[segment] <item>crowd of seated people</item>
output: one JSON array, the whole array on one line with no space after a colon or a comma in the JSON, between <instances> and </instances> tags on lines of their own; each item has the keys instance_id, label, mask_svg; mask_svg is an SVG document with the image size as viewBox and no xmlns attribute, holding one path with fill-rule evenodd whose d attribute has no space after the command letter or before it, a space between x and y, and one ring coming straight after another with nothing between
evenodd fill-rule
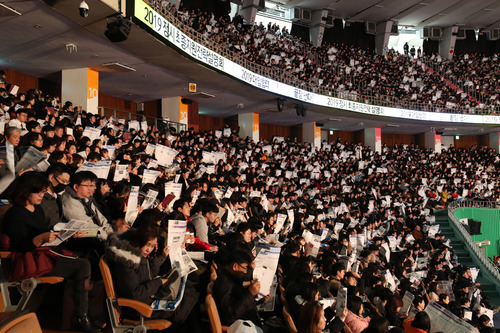
<instances>
[{"instance_id":1,"label":"crowd of seated people","mask_svg":"<svg viewBox=\"0 0 500 333\"><path fill-rule=\"evenodd\" d=\"M500 102L499 94L498 69L499 71L498 54L488 56L480 54L459 54L453 56L452 60L439 61L434 57L429 57L428 60L438 67L433 66L445 77L449 79L463 89L466 93L462 99L468 101L471 105L476 104L481 104L485 106L498 106Z\"/></svg>"},{"instance_id":2,"label":"crowd of seated people","mask_svg":"<svg viewBox=\"0 0 500 333\"><path fill-rule=\"evenodd\" d=\"M337 96L369 103L429 111L449 110L467 113L496 113L498 89L495 76L496 56L490 57L471 56L464 62L461 56L454 56L453 61L445 61L438 55L420 55L417 59L390 49L385 56L376 55L373 50L366 50L350 45L323 42L321 47L316 47L274 24L244 24L243 18L236 14L232 21L222 18L216 18L213 13L199 10L186 10L181 3L179 10L172 4L166 2L158 7L165 13L172 12L185 24L204 36L216 49L223 48L234 52L236 57L241 57L253 63L268 67L268 72L274 73L276 77L296 86L316 92L334 92ZM450 72L469 89L463 90L447 83L443 76L448 77ZM427 69L424 60L446 66L442 71L437 72ZM473 97L475 93L483 98L479 101Z\"/></svg>"},{"instance_id":3,"label":"crowd of seated people","mask_svg":"<svg viewBox=\"0 0 500 333\"><path fill-rule=\"evenodd\" d=\"M202 332L204 314L200 308L208 291L212 293L222 325L230 326L243 319L268 332L284 331L279 319L284 305L300 332L385 332L428 332L437 320L424 310L434 302L457 320L469 323L482 332L492 332L492 319L483 313L491 307L470 269L457 261L449 242L434 227L434 210L445 208L450 202L461 199L500 200L499 190L495 183L499 175L500 157L490 148L474 146L469 149L448 148L439 154L415 145L384 146L381 155L359 144L324 141L320 149L290 138L254 141L239 137L236 129L204 132L167 130L161 133L151 126L137 130L131 122L92 114L35 90L11 97L15 106L2 111L9 115L1 140L5 148L0 167L2 197L12 200L13 205L4 216L1 232L10 239L6 249L21 253L43 254L50 259L47 265L28 272L13 270L11 278L22 279L30 276L57 275L74 281L74 308L73 329L96 333L102 327L89 318L86 281L100 279L97 261L106 254L112 274L117 295L150 304L172 282L171 268L170 227L173 220L187 224L183 245L188 252L205 251L212 254L203 261L195 258L196 270L186 275L185 290L175 310L154 310L153 318L171 320L172 330ZM278 298L272 292L262 294L263 282L255 279L256 258L261 242L280 247ZM48 255L44 249L62 236L56 227L75 220L86 222L84 228L57 246L58 252L79 257L75 259ZM20 168L24 156L35 150L44 155L44 159L28 169ZM413 306L401 313L406 292L414 295ZM337 309L337 303L317 303L345 294L345 304ZM168 162L161 161L164 145L173 154ZM180 192L177 198L165 190L179 183ZM271 313L258 310L271 300L275 305ZM108 163L110 172L103 174L94 167ZM100 134L92 140L84 135L90 128ZM135 186L139 187L137 206L131 198ZM136 318L136 312L123 312L124 317ZM152 190L159 194L146 206Z\"/></svg>"}]
</instances>

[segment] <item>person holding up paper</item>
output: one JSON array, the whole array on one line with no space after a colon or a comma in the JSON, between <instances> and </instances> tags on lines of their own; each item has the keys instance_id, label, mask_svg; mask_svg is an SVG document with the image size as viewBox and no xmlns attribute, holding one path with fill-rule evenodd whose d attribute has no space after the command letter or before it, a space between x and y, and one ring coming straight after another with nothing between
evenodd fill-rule
<instances>
[{"instance_id":1,"label":"person holding up paper","mask_svg":"<svg viewBox=\"0 0 500 333\"><path fill-rule=\"evenodd\" d=\"M115 233L111 234L107 242L106 254L118 297L129 298L147 304L152 304L154 297L162 286L173 282L164 277L158 276L161 266L169 256L170 248L165 246L161 253L157 253L159 231L157 223L143 223L137 228L133 228L122 234ZM176 325L182 325L186 322L197 302L198 295L192 288L188 293L186 288L181 303L174 311L154 311L151 317L153 319L167 319ZM138 315L136 311L124 308L123 317L136 320ZM194 317L191 324L196 324ZM189 332L189 328L183 330Z\"/></svg>"},{"instance_id":2,"label":"person holding up paper","mask_svg":"<svg viewBox=\"0 0 500 333\"><path fill-rule=\"evenodd\" d=\"M90 275L91 270L90 263L87 259L79 258L71 258L60 256L53 252L48 247L42 248L42 244L53 242L59 238L59 233L52 231L46 227L44 214L40 204L49 185L49 181L42 173L28 172L20 176L13 187L12 198L14 204L5 214L2 232L10 238L10 251L14 251L19 254L14 256L10 279L15 281L34 277L47 276L60 276L73 281L74 301L75 311L71 323L73 329L86 332L97 332L101 330L92 324L87 314L88 308L88 293L85 287L85 281ZM33 254L34 261L23 260L29 252ZM16 270L16 268L24 267L22 271Z\"/></svg>"},{"instance_id":3,"label":"person holding up paper","mask_svg":"<svg viewBox=\"0 0 500 333\"><path fill-rule=\"evenodd\" d=\"M418 312L415 316L407 320L403 323L404 328L407 333L426 333L430 332L431 328L431 320L428 314L424 311L420 312Z\"/></svg>"},{"instance_id":4,"label":"person holding up paper","mask_svg":"<svg viewBox=\"0 0 500 333\"><path fill-rule=\"evenodd\" d=\"M106 238L108 233L113 232L112 227L106 218L98 209L94 202L93 195L96 188L96 184L97 178L94 173L87 171L83 171L77 173L71 177L71 181L69 185L61 196L63 215L68 221L73 219L89 222L87 229L95 229L100 228L100 237Z\"/></svg>"},{"instance_id":5,"label":"person holding up paper","mask_svg":"<svg viewBox=\"0 0 500 333\"><path fill-rule=\"evenodd\" d=\"M260 285L259 281L253 281L247 286L242 285L244 278L251 266L254 258L248 251L234 250L227 254L224 264L213 285L213 296L217 306L222 325L230 326L237 320L251 320L257 327L263 325L258 313L255 298L258 294L260 290Z\"/></svg>"}]
</instances>

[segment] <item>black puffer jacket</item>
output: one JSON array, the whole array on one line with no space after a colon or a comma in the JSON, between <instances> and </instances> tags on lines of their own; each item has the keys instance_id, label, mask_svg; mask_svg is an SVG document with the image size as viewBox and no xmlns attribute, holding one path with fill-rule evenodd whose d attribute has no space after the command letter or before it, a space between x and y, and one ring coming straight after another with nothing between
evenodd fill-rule
<instances>
[{"instance_id":1,"label":"black puffer jacket","mask_svg":"<svg viewBox=\"0 0 500 333\"><path fill-rule=\"evenodd\" d=\"M132 246L126 238L132 230L120 235L116 233L110 235L108 239L108 245L106 251L107 258L113 278L117 296L136 300L151 305L153 296L161 286L162 282L160 278L155 278L158 274L160 266L165 260L165 256L160 256L150 259L143 257L140 249Z\"/></svg>"}]
</instances>

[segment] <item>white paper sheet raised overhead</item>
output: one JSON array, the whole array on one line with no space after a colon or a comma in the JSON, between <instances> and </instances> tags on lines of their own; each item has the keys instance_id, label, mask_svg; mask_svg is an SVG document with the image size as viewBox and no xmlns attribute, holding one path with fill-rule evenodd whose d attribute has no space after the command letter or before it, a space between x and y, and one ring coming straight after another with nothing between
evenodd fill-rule
<instances>
[{"instance_id":1,"label":"white paper sheet raised overhead","mask_svg":"<svg viewBox=\"0 0 500 333\"><path fill-rule=\"evenodd\" d=\"M157 144L155 149L155 153L156 161L157 159L159 165L164 166L169 166L173 163L173 159L177 156L179 152L175 150L165 146Z\"/></svg>"}]
</instances>

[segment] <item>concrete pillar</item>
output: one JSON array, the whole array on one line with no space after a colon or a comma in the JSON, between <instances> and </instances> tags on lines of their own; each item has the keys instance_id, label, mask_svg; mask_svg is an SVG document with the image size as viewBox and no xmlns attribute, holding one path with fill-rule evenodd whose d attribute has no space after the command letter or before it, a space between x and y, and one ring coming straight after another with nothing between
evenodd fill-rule
<instances>
[{"instance_id":1,"label":"concrete pillar","mask_svg":"<svg viewBox=\"0 0 500 333\"><path fill-rule=\"evenodd\" d=\"M316 148L321 148L321 127L317 126L315 122L307 122L309 123L304 123L302 127L302 137L304 142L313 144Z\"/></svg>"},{"instance_id":2,"label":"concrete pillar","mask_svg":"<svg viewBox=\"0 0 500 333\"><path fill-rule=\"evenodd\" d=\"M386 55L387 51L387 48L391 34L391 30L393 23L393 21L388 21L384 22L377 23L375 41L376 54L379 55Z\"/></svg>"},{"instance_id":3,"label":"concrete pillar","mask_svg":"<svg viewBox=\"0 0 500 333\"><path fill-rule=\"evenodd\" d=\"M315 47L320 47L322 43L325 28L326 24L326 19L328 15L328 10L320 10L312 12L312 18L310 27L309 32L310 30L310 40Z\"/></svg>"},{"instance_id":4,"label":"concrete pillar","mask_svg":"<svg viewBox=\"0 0 500 333\"><path fill-rule=\"evenodd\" d=\"M79 68L77 69L72 69L62 70L62 102L71 101L74 106L82 106L82 109L93 114L98 114L99 84L99 72L88 68Z\"/></svg>"},{"instance_id":5,"label":"concrete pillar","mask_svg":"<svg viewBox=\"0 0 500 333\"><path fill-rule=\"evenodd\" d=\"M489 134L489 147L494 149L496 153L500 153L500 132L494 132Z\"/></svg>"},{"instance_id":6,"label":"concrete pillar","mask_svg":"<svg viewBox=\"0 0 500 333\"><path fill-rule=\"evenodd\" d=\"M454 26L455 27L448 27L443 29L442 39L439 43L439 53L443 59L445 59L449 60L452 58L456 41L456 35L458 31L458 27Z\"/></svg>"},{"instance_id":7,"label":"concrete pillar","mask_svg":"<svg viewBox=\"0 0 500 333\"><path fill-rule=\"evenodd\" d=\"M433 149L435 153L441 153L442 150L441 135L434 132L426 132L425 135L425 147L428 149Z\"/></svg>"},{"instance_id":8,"label":"concrete pillar","mask_svg":"<svg viewBox=\"0 0 500 333\"><path fill-rule=\"evenodd\" d=\"M255 142L259 141L260 136L259 135L259 113L246 113L244 114L238 114L238 124L240 129L239 132L239 136L244 139L247 137L249 137Z\"/></svg>"},{"instance_id":9,"label":"concrete pillar","mask_svg":"<svg viewBox=\"0 0 500 333\"><path fill-rule=\"evenodd\" d=\"M243 0L243 3L239 12L240 15L242 15L247 24L256 22L255 21L259 6L259 0Z\"/></svg>"},{"instance_id":10,"label":"concrete pillar","mask_svg":"<svg viewBox=\"0 0 500 333\"><path fill-rule=\"evenodd\" d=\"M377 127L373 128L365 128L364 131L364 145L369 147L373 150L371 151L378 152L380 155L382 151L381 138L381 129L380 127Z\"/></svg>"},{"instance_id":11,"label":"concrete pillar","mask_svg":"<svg viewBox=\"0 0 500 333\"><path fill-rule=\"evenodd\" d=\"M162 98L161 103L161 112L162 118L168 117L170 121L183 124L188 125L188 104L184 104L181 100L184 98L180 96L174 96L176 97Z\"/></svg>"}]
</instances>

